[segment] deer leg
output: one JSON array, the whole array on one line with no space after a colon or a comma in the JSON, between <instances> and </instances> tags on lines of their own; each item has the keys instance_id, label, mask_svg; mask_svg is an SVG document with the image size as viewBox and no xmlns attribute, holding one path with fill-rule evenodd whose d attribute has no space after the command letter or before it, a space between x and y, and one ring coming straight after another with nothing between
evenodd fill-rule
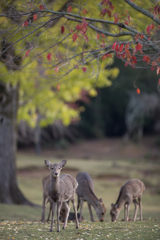
<instances>
[{"instance_id":1,"label":"deer leg","mask_svg":"<svg viewBox=\"0 0 160 240\"><path fill-rule=\"evenodd\" d=\"M125 204L124 207L124 221L127 221L127 204Z\"/></svg>"},{"instance_id":2,"label":"deer leg","mask_svg":"<svg viewBox=\"0 0 160 240\"><path fill-rule=\"evenodd\" d=\"M90 213L90 217L92 222L95 222L92 211L91 206L88 202L87 205L88 203L88 208Z\"/></svg>"},{"instance_id":3,"label":"deer leg","mask_svg":"<svg viewBox=\"0 0 160 240\"><path fill-rule=\"evenodd\" d=\"M124 221L128 221L129 219L129 213L130 203L128 203L124 205L125 211L125 217Z\"/></svg>"},{"instance_id":4,"label":"deer leg","mask_svg":"<svg viewBox=\"0 0 160 240\"><path fill-rule=\"evenodd\" d=\"M80 206L80 200L78 196L77 205L77 212Z\"/></svg>"},{"instance_id":5,"label":"deer leg","mask_svg":"<svg viewBox=\"0 0 160 240\"><path fill-rule=\"evenodd\" d=\"M56 203L54 202L50 203L52 204L52 214L51 225L50 232L54 231L53 230L53 223L55 210Z\"/></svg>"},{"instance_id":6,"label":"deer leg","mask_svg":"<svg viewBox=\"0 0 160 240\"><path fill-rule=\"evenodd\" d=\"M135 206L135 210L134 214L133 221L136 221L137 212L138 204L136 199L134 199L133 202Z\"/></svg>"},{"instance_id":7,"label":"deer leg","mask_svg":"<svg viewBox=\"0 0 160 240\"><path fill-rule=\"evenodd\" d=\"M67 225L68 218L70 210L70 207L68 203L66 202L65 201L66 212L65 221L64 222L63 229L65 229Z\"/></svg>"},{"instance_id":8,"label":"deer leg","mask_svg":"<svg viewBox=\"0 0 160 240\"><path fill-rule=\"evenodd\" d=\"M41 220L44 224L45 222L45 210L46 200L45 196L43 196L43 200L42 209L42 218Z\"/></svg>"},{"instance_id":9,"label":"deer leg","mask_svg":"<svg viewBox=\"0 0 160 240\"><path fill-rule=\"evenodd\" d=\"M83 199L80 199L80 211L79 222L83 221L82 220L82 216L83 204Z\"/></svg>"},{"instance_id":10,"label":"deer leg","mask_svg":"<svg viewBox=\"0 0 160 240\"><path fill-rule=\"evenodd\" d=\"M77 215L77 211L75 201L75 199L74 199L70 201L72 201L72 202L75 215L76 221L76 229L80 228L79 227L78 219Z\"/></svg>"},{"instance_id":11,"label":"deer leg","mask_svg":"<svg viewBox=\"0 0 160 240\"><path fill-rule=\"evenodd\" d=\"M60 228L59 221L60 212L62 204L63 203L59 201L58 203L57 201L57 232L60 232Z\"/></svg>"},{"instance_id":12,"label":"deer leg","mask_svg":"<svg viewBox=\"0 0 160 240\"><path fill-rule=\"evenodd\" d=\"M143 220L142 213L142 207L141 200L141 196L140 197L139 195L138 200L139 207L140 217L141 222Z\"/></svg>"},{"instance_id":13,"label":"deer leg","mask_svg":"<svg viewBox=\"0 0 160 240\"><path fill-rule=\"evenodd\" d=\"M48 216L47 221L48 222L50 218L50 214L52 210L52 205L50 201L50 207Z\"/></svg>"}]
</instances>

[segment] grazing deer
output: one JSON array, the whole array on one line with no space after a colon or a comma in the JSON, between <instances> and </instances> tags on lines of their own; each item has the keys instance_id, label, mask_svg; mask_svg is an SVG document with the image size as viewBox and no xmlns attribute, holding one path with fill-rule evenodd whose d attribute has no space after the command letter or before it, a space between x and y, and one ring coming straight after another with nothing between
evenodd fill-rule
<instances>
[{"instance_id":1,"label":"grazing deer","mask_svg":"<svg viewBox=\"0 0 160 240\"><path fill-rule=\"evenodd\" d=\"M83 201L85 201L87 202L90 214L91 221L95 222L92 211L91 207L92 205L95 210L98 218L102 223L104 221L104 217L106 210L106 209L103 202L101 198L99 200L96 196L94 192L94 183L92 179L88 173L86 172L79 172L76 178L78 182L78 187L76 191L78 198L78 205L77 209L78 211L80 205L80 215L79 219L80 223L82 221L82 217Z\"/></svg>"},{"instance_id":2,"label":"grazing deer","mask_svg":"<svg viewBox=\"0 0 160 240\"><path fill-rule=\"evenodd\" d=\"M50 214L52 210L52 201L48 195L49 188L50 184L50 175L47 176L42 179L43 193L43 197L42 212L42 218L41 220L44 224L45 220L45 209L46 203L50 202L48 203L50 203L50 207L48 216L47 221L48 222L50 218ZM60 213L60 218L63 223L65 220L66 212L66 208L64 203L63 202ZM62 176L61 174L60 178Z\"/></svg>"},{"instance_id":3,"label":"grazing deer","mask_svg":"<svg viewBox=\"0 0 160 240\"><path fill-rule=\"evenodd\" d=\"M111 209L110 213L111 217L111 221L116 221L123 206L124 206L124 221L128 221L129 219L129 208L132 200L135 206L135 210L133 220L134 221L136 220L137 212L138 205L139 205L140 215L140 220L144 220L142 218L142 209L141 202L142 194L145 189L145 186L143 182L138 179L133 179L128 181L121 187L118 198L115 204L112 203L111 205ZM137 200L136 200L138 197L138 203Z\"/></svg>"},{"instance_id":4,"label":"grazing deer","mask_svg":"<svg viewBox=\"0 0 160 240\"><path fill-rule=\"evenodd\" d=\"M50 172L50 183L48 193L49 198L52 200L52 216L50 232L51 231L53 230L53 221L56 204L57 204L57 232L61 231L60 230L59 222L60 210L63 202L64 204L65 202L66 212L65 220L64 222L63 229L65 229L67 224L68 216L70 211L70 207L68 203L69 199L72 202L75 214L76 220L76 227L78 230L79 226L77 216L77 211L75 201L75 192L78 184L75 178L68 174L65 174L60 177L60 173L62 168L66 165L67 160L62 160L59 164L57 163L54 164L47 160L45 160L45 165L49 168Z\"/></svg>"}]
</instances>

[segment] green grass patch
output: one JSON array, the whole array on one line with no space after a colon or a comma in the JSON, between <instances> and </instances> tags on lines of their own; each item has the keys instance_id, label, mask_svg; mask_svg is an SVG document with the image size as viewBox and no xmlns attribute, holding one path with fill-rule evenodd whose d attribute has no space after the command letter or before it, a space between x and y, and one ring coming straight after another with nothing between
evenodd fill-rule
<instances>
[{"instance_id":1,"label":"green grass patch","mask_svg":"<svg viewBox=\"0 0 160 240\"><path fill-rule=\"evenodd\" d=\"M160 238L160 220L153 220L151 221L145 221L139 222L141 221L131 222L116 222L118 223L104 222L103 223L95 222L93 223L88 221L84 221L79 225L79 229L75 228L75 222L69 222L67 228L58 232L56 230L56 222L54 225L53 232L49 232L50 227L50 223L43 224L37 221L25 221L27 222L21 221L17 222L13 221L5 221L0 223L0 232L1 240L12 239L30 240L49 239L55 239L64 240L69 239L82 240L95 239L102 240L106 239L115 240L121 240L126 239L135 240L139 239L140 240L155 240ZM62 230L62 224L61 227Z\"/></svg>"},{"instance_id":2,"label":"green grass patch","mask_svg":"<svg viewBox=\"0 0 160 240\"><path fill-rule=\"evenodd\" d=\"M94 240L101 239L111 239L118 240L129 239L127 240L135 239L146 240L155 239L160 240L160 209L159 205L160 201L160 190L159 186L160 178L160 168L159 161L140 159L110 159L104 158L100 160L98 159L91 160L71 158L67 158L67 164L61 173L69 173L75 177L79 171L87 171L92 177L95 184L95 192L97 197L102 198L107 210L104 223L95 222L95 223L90 222L89 212L86 203L84 203L83 214L85 221L81 222L79 230L75 229L75 223L69 221L67 228L59 233L57 233L55 227L52 233L49 232L50 224L43 224L40 222L42 211L41 207L39 208L23 206L0 204L0 239L21 239L26 240L31 239L35 240L44 239L60 239L58 240L68 239L85 240L90 239ZM48 159L53 162L59 162L62 160L55 155L37 156L29 152L22 153L21 151L17 156L18 181L20 188L26 197L31 201L42 206L42 178L48 175L49 171L44 164L44 159ZM144 181L146 188L142 197L142 209L144 221L128 222L127 223L122 221L124 217L124 210L121 211L117 223L111 223L110 212L111 204L116 202L120 188L126 181L133 178L138 178ZM130 218L133 219L134 208L134 204L131 204L130 213ZM96 221L98 220L94 210L92 210ZM47 217L49 204L47 205L46 216ZM70 209L73 213L73 208Z\"/></svg>"}]
</instances>

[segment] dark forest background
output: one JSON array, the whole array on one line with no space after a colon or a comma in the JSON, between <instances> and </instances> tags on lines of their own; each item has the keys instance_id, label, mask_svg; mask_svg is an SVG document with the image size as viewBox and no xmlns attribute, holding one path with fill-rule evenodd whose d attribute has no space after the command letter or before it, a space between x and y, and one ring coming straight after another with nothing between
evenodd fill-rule
<instances>
[{"instance_id":1,"label":"dark forest background","mask_svg":"<svg viewBox=\"0 0 160 240\"><path fill-rule=\"evenodd\" d=\"M134 69L130 67L125 67L123 62L117 58L116 58L113 65L109 67L119 67L120 72L117 78L113 80L113 84L109 87L97 89L97 96L92 98L88 96L86 101L80 100L76 102L76 106L85 106L85 111L81 112L79 121L74 121L67 127L63 126L61 122L57 122L44 128L40 129L39 139L35 141L35 133L36 129L32 129L23 122L20 122L18 128L18 148L23 148L36 146L36 151L39 152L42 147L65 148L70 144L85 139L96 139L108 137L127 137L137 141L144 135L149 135L157 134L157 140L160 128L160 115L159 92L157 88L158 84L158 78L155 71L144 69ZM141 94L136 93L136 87L140 88ZM141 134L137 135L140 128Z\"/></svg>"}]
</instances>

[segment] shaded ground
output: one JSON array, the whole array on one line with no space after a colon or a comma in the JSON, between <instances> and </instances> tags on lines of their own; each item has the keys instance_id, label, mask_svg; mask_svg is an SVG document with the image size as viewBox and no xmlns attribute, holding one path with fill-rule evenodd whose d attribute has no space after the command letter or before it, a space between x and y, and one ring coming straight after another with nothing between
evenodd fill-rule
<instances>
[{"instance_id":1,"label":"shaded ground","mask_svg":"<svg viewBox=\"0 0 160 240\"><path fill-rule=\"evenodd\" d=\"M45 157L52 157L63 158L70 157L68 158L87 159L100 159L98 160L105 159L128 159L151 158L156 159L160 158L160 147L156 143L158 137L145 137L141 142L137 143L135 143L131 141L126 141L120 138L111 138L99 140L90 140L81 142L70 146L66 149L63 149L43 150L42 153Z\"/></svg>"}]
</instances>

